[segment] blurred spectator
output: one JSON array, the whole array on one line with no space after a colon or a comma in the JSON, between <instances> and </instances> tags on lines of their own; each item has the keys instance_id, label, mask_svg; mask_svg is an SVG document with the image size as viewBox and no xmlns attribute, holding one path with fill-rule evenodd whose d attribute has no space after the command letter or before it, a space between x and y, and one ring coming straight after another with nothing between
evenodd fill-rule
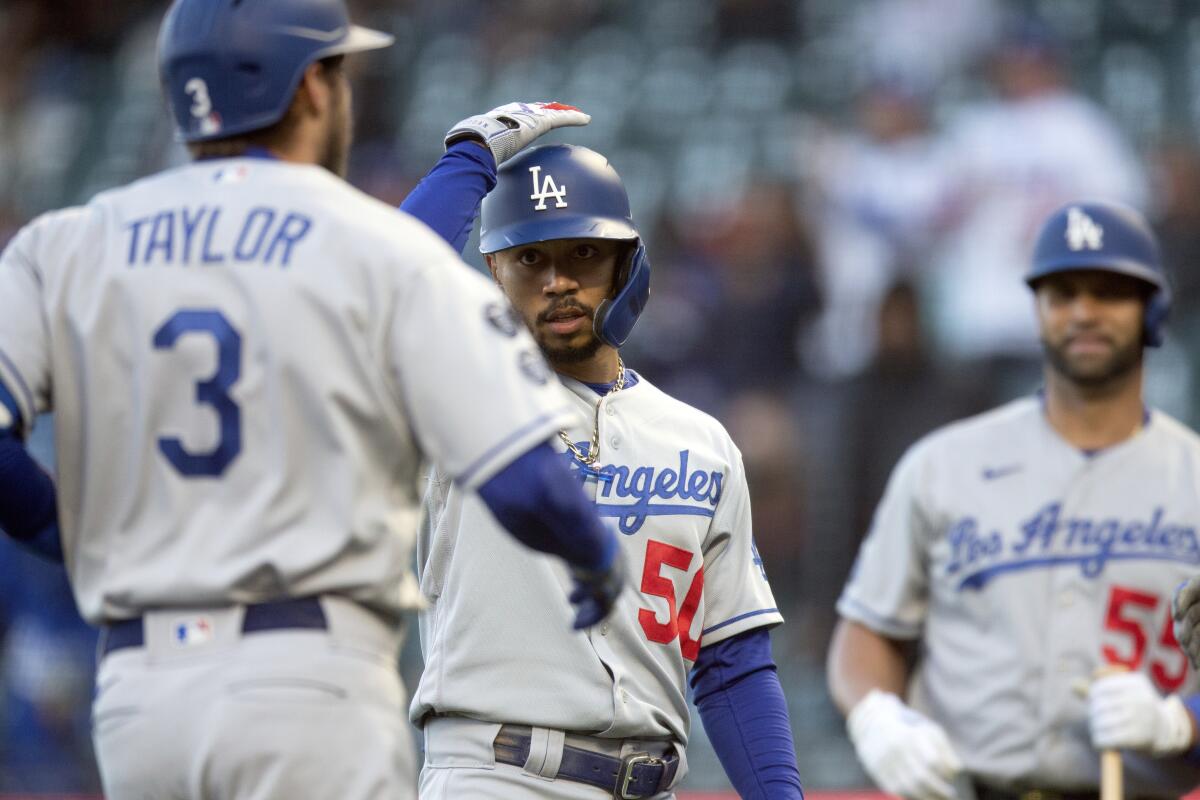
<instances>
[{"instance_id":1,"label":"blurred spectator","mask_svg":"<svg viewBox=\"0 0 1200 800\"><path fill-rule=\"evenodd\" d=\"M851 20L851 28L859 67L870 73L891 73L917 83L933 86L958 75L993 41L1000 17L997 0L875 0L867 3L858 3Z\"/></svg>"},{"instance_id":2,"label":"blurred spectator","mask_svg":"<svg viewBox=\"0 0 1200 800\"><path fill-rule=\"evenodd\" d=\"M919 85L891 76L874 80L859 97L856 106L857 129L847 134L829 134L812 146L813 205L823 310L815 325L806 332L802 344L806 367L814 374L826 378L850 377L865 368L875 356L879 304L889 286L914 270L923 268L945 205L950 180L929 127L929 93Z\"/></svg>"},{"instance_id":3,"label":"blurred spectator","mask_svg":"<svg viewBox=\"0 0 1200 800\"><path fill-rule=\"evenodd\" d=\"M1102 108L1069 87L1058 42L1046 27L1028 20L1009 33L989 61L990 77L997 93L996 99L971 105L958 114L947 132L948 166L955 178L956 221L939 248L933 285L937 343L943 351L964 358L993 358L996 362L997 391L1007 396L1026 389L1030 374L1021 359L1033 360L1039 352L1031 304L1021 276L1027 270L1033 238L1046 216L1061 205L1080 198L1103 198L1145 208L1148 189L1139 159Z\"/></svg>"},{"instance_id":4,"label":"blurred spectator","mask_svg":"<svg viewBox=\"0 0 1200 800\"><path fill-rule=\"evenodd\" d=\"M670 267L655 275L654 301L648 306L636 358L668 391L711 412L735 389L786 389L799 373L793 343L800 325L812 316L817 306L812 250L805 225L798 214L791 187L762 178L748 183L739 202L726 205L718 217L702 212L678 218L674 228L679 250ZM673 341L661 346L668 335Z\"/></svg>"},{"instance_id":5,"label":"blurred spectator","mask_svg":"<svg viewBox=\"0 0 1200 800\"><path fill-rule=\"evenodd\" d=\"M785 576L794 574L805 552L802 499L804 492L804 444L789 403L780 394L751 390L737 393L730 401L724 415L729 432L742 454L750 492L755 542L770 576ZM780 601L803 590L790 581L781 581L777 591Z\"/></svg>"}]
</instances>

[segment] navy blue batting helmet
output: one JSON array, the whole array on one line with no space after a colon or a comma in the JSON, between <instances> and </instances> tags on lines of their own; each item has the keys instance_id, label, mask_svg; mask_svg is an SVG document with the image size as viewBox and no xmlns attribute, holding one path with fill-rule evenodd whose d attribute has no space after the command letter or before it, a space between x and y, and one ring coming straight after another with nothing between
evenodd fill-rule
<instances>
[{"instance_id":1,"label":"navy blue batting helmet","mask_svg":"<svg viewBox=\"0 0 1200 800\"><path fill-rule=\"evenodd\" d=\"M1025 278L1031 289L1040 278L1056 273L1085 270L1100 270L1129 276L1148 284L1151 288L1144 315L1144 341L1149 346L1159 346L1162 342L1164 325L1170 309L1171 292L1163 270L1158 243L1150 225L1140 213L1129 207L1111 202L1085 202L1068 205L1055 212L1043 226L1035 245L1032 268Z\"/></svg>"},{"instance_id":2,"label":"navy blue batting helmet","mask_svg":"<svg viewBox=\"0 0 1200 800\"><path fill-rule=\"evenodd\" d=\"M268 127L283 119L307 66L326 57L390 46L393 36L350 24L344 0L175 0L166 16L159 34L158 51L160 75L175 118L179 138L188 143L224 138Z\"/></svg>"},{"instance_id":3,"label":"navy blue batting helmet","mask_svg":"<svg viewBox=\"0 0 1200 800\"><path fill-rule=\"evenodd\" d=\"M499 170L497 187L482 201L480 251L486 254L526 244L559 239L590 238L621 240L632 243L630 258L621 267L615 296L600 303L592 324L597 337L614 348L623 345L649 298L650 266L643 241L633 221L628 198L619 175L604 156L581 146L557 144L530 148L504 164Z\"/></svg>"}]
</instances>

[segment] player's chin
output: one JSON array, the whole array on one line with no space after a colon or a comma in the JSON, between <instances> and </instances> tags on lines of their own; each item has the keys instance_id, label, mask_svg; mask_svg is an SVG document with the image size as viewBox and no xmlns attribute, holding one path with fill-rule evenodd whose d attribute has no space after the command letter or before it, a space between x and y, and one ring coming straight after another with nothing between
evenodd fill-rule
<instances>
[{"instance_id":1,"label":"player's chin","mask_svg":"<svg viewBox=\"0 0 1200 800\"><path fill-rule=\"evenodd\" d=\"M552 364L573 364L589 360L597 353L601 344L599 340L590 329L569 335L548 334L540 330L537 338L540 348L548 361Z\"/></svg>"}]
</instances>

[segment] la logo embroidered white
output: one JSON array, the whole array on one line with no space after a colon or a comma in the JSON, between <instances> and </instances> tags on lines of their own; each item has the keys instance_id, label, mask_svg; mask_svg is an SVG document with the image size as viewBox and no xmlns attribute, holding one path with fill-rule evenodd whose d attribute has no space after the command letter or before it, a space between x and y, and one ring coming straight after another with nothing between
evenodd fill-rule
<instances>
[{"instance_id":1,"label":"la logo embroidered white","mask_svg":"<svg viewBox=\"0 0 1200 800\"><path fill-rule=\"evenodd\" d=\"M1103 228L1084 212L1078 208L1072 207L1068 212L1067 229L1065 235L1068 245L1073 252L1085 249L1098 250L1102 248L1103 236Z\"/></svg>"},{"instance_id":2,"label":"la logo embroidered white","mask_svg":"<svg viewBox=\"0 0 1200 800\"><path fill-rule=\"evenodd\" d=\"M547 210L546 200L551 197L555 198L555 208L564 208L569 205L565 199L567 187L557 185L552 175L547 174L539 185L539 178L542 166L536 165L529 168L532 177L533 189L529 199L539 201L533 206L536 211Z\"/></svg>"}]
</instances>

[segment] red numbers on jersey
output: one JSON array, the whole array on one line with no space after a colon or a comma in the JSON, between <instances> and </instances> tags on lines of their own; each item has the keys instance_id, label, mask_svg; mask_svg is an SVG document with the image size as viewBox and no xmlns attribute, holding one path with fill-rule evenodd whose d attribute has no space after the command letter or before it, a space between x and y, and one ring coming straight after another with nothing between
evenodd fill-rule
<instances>
[{"instance_id":1,"label":"red numbers on jersey","mask_svg":"<svg viewBox=\"0 0 1200 800\"><path fill-rule=\"evenodd\" d=\"M1174 636L1170 611L1170 603L1156 595L1125 587L1113 586L1111 591L1104 622L1105 628L1126 640L1126 646L1121 648L1106 644L1101 647L1102 656L1108 663L1122 665L1132 670L1140 670L1149 649L1152 653L1149 665L1151 678L1159 688L1168 693L1178 690L1185 681L1187 673L1187 661ZM1155 644L1150 646L1155 621L1161 616L1163 623L1161 630L1154 638Z\"/></svg>"},{"instance_id":2,"label":"red numbers on jersey","mask_svg":"<svg viewBox=\"0 0 1200 800\"><path fill-rule=\"evenodd\" d=\"M690 635L692 624L699 607L703 588L703 566L696 574L681 603L677 606L674 580L663 575L663 568L667 567L686 572L694 557L693 553L659 541L648 540L641 587L642 593L666 599L669 618L664 622L659 621L656 611L645 608L639 609L638 616L639 622L648 640L669 646L679 637L682 655L689 661L696 661L699 649L699 638L693 639Z\"/></svg>"}]
</instances>

